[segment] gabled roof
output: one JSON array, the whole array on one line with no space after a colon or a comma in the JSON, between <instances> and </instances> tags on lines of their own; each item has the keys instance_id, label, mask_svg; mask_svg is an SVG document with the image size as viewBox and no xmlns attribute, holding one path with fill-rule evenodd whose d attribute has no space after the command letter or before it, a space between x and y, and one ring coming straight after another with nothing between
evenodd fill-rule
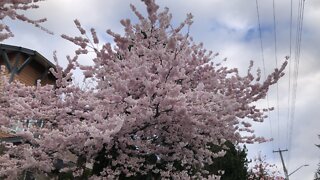
<instances>
[{"instance_id":1,"label":"gabled roof","mask_svg":"<svg viewBox=\"0 0 320 180\"><path fill-rule=\"evenodd\" d=\"M33 59L40 64L46 67L47 68L51 67L55 67L55 65L39 53L37 51L22 47L18 46L9 45L5 44L0 44L0 48L1 50L5 50L9 52L12 51L16 51L29 55L33 56Z\"/></svg>"}]
</instances>

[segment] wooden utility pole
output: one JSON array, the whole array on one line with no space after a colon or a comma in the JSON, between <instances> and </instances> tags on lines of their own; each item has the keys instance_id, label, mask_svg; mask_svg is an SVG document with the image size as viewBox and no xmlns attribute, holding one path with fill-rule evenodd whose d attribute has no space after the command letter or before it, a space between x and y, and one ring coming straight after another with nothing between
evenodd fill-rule
<instances>
[{"instance_id":1,"label":"wooden utility pole","mask_svg":"<svg viewBox=\"0 0 320 180\"><path fill-rule=\"evenodd\" d=\"M285 150L280 150L280 147L278 151L273 151L273 153L279 153L280 154L281 162L282 160L283 170L285 175L285 179L288 180L289 180L289 177L287 169L286 169L282 154L282 152L289 151L287 149Z\"/></svg>"}]
</instances>

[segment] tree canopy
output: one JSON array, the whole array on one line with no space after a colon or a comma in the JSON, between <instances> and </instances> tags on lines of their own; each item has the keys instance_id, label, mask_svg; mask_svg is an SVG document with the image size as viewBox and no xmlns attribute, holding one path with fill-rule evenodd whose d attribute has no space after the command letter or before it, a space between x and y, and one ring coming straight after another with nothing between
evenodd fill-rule
<instances>
[{"instance_id":1,"label":"tree canopy","mask_svg":"<svg viewBox=\"0 0 320 180\"><path fill-rule=\"evenodd\" d=\"M95 29L90 29L91 39L77 19L75 23L80 32L80 36L61 35L79 47L74 57L68 57L68 66L64 69L57 64L57 68L51 70L57 79L55 86L41 86L41 82L35 87L28 87L18 82L9 84L3 76L4 87L0 97L0 123L2 130L8 131L10 126L27 119L45 120L44 128L33 127L18 133L23 139L23 144L19 145L6 144L7 151L0 156L0 178L15 178L26 172L49 174L53 172L72 172L74 177L105 177L111 179L143 176L151 172L162 178L181 179L216 179L224 173L215 170L229 165L218 160L229 152L232 159L235 152L231 144L243 143L264 142L264 138L256 136L251 126L252 121L263 122L267 109L260 109L255 106L255 102L265 97L270 86L278 81L283 74L286 62L267 77L265 81L260 82L260 71L254 76L251 70L253 66L252 61L245 76L241 76L236 68L231 69L215 63L216 54L206 50L202 43L196 44L189 33L193 15L188 14L186 19L176 28L171 23L172 16L166 7L162 12L154 0L144 0L147 10L147 16L143 16L132 4L132 10L139 20L136 24L127 19L121 20L125 32L123 36L108 29L107 33L113 37L115 46L108 42L98 47L99 42ZM76 67L82 69L85 77L97 82L94 87L84 90L73 84L70 80ZM78 56L86 54L93 50L95 56L93 66L84 66L78 63ZM87 168L92 165L92 174L87 175ZM243 151L239 163L245 164ZM237 166L239 173L243 172L245 167ZM225 169L225 175L232 173Z\"/></svg>"}]
</instances>

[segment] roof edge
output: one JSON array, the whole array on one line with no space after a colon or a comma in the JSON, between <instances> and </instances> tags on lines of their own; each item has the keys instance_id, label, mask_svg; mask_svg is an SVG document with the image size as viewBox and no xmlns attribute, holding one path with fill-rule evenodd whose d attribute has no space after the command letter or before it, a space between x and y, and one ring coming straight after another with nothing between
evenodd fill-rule
<instances>
[{"instance_id":1,"label":"roof edge","mask_svg":"<svg viewBox=\"0 0 320 180\"><path fill-rule=\"evenodd\" d=\"M0 44L0 49L4 50L8 50L21 52L32 56L34 56L37 58L33 58L39 63L44 65L48 68L52 67L55 68L56 66L50 61L42 55L39 53L37 51L26 48L19 46L10 45L6 44Z\"/></svg>"}]
</instances>

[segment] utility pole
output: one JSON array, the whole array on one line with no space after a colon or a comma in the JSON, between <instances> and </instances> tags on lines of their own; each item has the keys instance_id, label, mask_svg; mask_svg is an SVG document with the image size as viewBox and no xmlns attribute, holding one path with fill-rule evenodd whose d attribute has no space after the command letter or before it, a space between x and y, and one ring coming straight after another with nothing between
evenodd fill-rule
<instances>
[{"instance_id":1,"label":"utility pole","mask_svg":"<svg viewBox=\"0 0 320 180\"><path fill-rule=\"evenodd\" d=\"M285 176L285 180L289 180L289 177L287 169L286 169L282 154L282 152L289 151L287 149L285 150L280 150L280 147L278 151L273 151L273 153L279 153L280 154L281 162L282 160L283 169Z\"/></svg>"}]
</instances>

